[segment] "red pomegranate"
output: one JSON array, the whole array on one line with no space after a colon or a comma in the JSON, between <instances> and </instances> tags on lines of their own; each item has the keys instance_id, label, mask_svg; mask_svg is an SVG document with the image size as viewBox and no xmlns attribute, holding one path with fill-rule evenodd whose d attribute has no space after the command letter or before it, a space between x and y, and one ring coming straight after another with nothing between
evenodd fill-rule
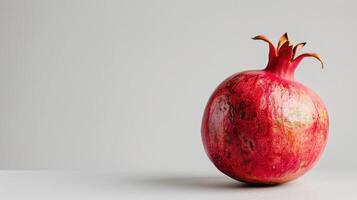
<instances>
[{"instance_id":1,"label":"red pomegranate","mask_svg":"<svg viewBox=\"0 0 357 200\"><path fill-rule=\"evenodd\" d=\"M232 178L243 182L261 184L278 184L290 181L302 175L312 167L319 158L326 144L328 136L329 122L328 114L323 102L316 93L300 83L294 80L294 73L301 60L306 57L313 57L319 60L323 64L318 54L312 53L305 53L295 57L296 52L306 44L301 42L295 46L291 45L286 32L280 39L276 48L265 36L260 35L253 38L255 40L263 40L269 44L269 61L265 69L261 70L246 71L235 74L223 81L212 94L205 109L202 124L202 138L205 150L209 158L220 171Z\"/></svg>"}]
</instances>

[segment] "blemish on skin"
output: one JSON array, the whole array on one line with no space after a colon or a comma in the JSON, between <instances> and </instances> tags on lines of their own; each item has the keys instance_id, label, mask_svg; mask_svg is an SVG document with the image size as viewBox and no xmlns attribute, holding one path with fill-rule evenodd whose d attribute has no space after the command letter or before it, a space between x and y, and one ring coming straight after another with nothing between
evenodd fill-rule
<instances>
[{"instance_id":1,"label":"blemish on skin","mask_svg":"<svg viewBox=\"0 0 357 200\"><path fill-rule=\"evenodd\" d=\"M305 168L307 163L305 162L307 161L301 161L299 167L300 168Z\"/></svg>"},{"instance_id":2,"label":"blemish on skin","mask_svg":"<svg viewBox=\"0 0 357 200\"><path fill-rule=\"evenodd\" d=\"M239 110L243 110L245 108L246 104L244 101L241 101L239 104L238 108Z\"/></svg>"},{"instance_id":3,"label":"blemish on skin","mask_svg":"<svg viewBox=\"0 0 357 200\"><path fill-rule=\"evenodd\" d=\"M283 127L284 123L285 122L281 119L278 118L274 120L273 123L274 127L277 128Z\"/></svg>"},{"instance_id":4,"label":"blemish on skin","mask_svg":"<svg viewBox=\"0 0 357 200\"><path fill-rule=\"evenodd\" d=\"M240 119L244 120L246 115L247 114L243 111L240 111L239 113Z\"/></svg>"},{"instance_id":5,"label":"blemish on skin","mask_svg":"<svg viewBox=\"0 0 357 200\"><path fill-rule=\"evenodd\" d=\"M248 148L252 151L254 148L254 142L252 140L248 140L247 142L248 146Z\"/></svg>"},{"instance_id":6,"label":"blemish on skin","mask_svg":"<svg viewBox=\"0 0 357 200\"><path fill-rule=\"evenodd\" d=\"M213 159L218 166L221 166L222 164L222 159L218 154L217 156L216 154L212 156Z\"/></svg>"},{"instance_id":7,"label":"blemish on skin","mask_svg":"<svg viewBox=\"0 0 357 200\"><path fill-rule=\"evenodd\" d=\"M243 145L242 149L248 150L249 151L253 151L253 150L255 146L254 141L246 137L242 134L240 135L240 139Z\"/></svg>"},{"instance_id":8,"label":"blemish on skin","mask_svg":"<svg viewBox=\"0 0 357 200\"><path fill-rule=\"evenodd\" d=\"M230 137L229 133L225 133L224 138L226 143L231 144L231 135Z\"/></svg>"},{"instance_id":9,"label":"blemish on skin","mask_svg":"<svg viewBox=\"0 0 357 200\"><path fill-rule=\"evenodd\" d=\"M227 104L222 103L219 108L219 109L221 112L225 112L229 109L229 105Z\"/></svg>"}]
</instances>

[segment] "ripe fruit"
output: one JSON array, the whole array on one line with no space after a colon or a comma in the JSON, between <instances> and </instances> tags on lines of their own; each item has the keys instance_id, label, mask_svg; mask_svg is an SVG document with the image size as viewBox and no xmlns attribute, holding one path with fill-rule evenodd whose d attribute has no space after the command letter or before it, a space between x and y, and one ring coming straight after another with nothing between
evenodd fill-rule
<instances>
[{"instance_id":1,"label":"ripe fruit","mask_svg":"<svg viewBox=\"0 0 357 200\"><path fill-rule=\"evenodd\" d=\"M202 139L207 154L216 167L225 174L237 180L250 183L267 184L278 184L292 180L300 176L310 169L320 156L325 146L328 135L329 121L327 111L321 99L310 89L294 80L294 72L301 60L306 57L313 57L319 60L323 64L318 54L308 53L295 57L296 52L306 44L301 43L294 46L290 44L286 32L280 39L276 48L265 36L258 36L252 39L257 40L263 40L269 44L269 61L266 68L262 70L246 71L232 75L220 84L210 97L205 110L202 123Z\"/></svg>"}]
</instances>

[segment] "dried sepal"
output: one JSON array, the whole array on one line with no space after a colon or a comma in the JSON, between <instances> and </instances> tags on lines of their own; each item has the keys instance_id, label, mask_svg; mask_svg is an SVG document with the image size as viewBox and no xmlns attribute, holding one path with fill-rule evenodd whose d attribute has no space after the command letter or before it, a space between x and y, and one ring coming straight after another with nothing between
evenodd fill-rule
<instances>
[{"instance_id":1,"label":"dried sepal","mask_svg":"<svg viewBox=\"0 0 357 200\"><path fill-rule=\"evenodd\" d=\"M295 56L298 51L303 48L306 44L306 42L301 42L303 43L300 43L294 46L293 51L293 58L292 58L293 60Z\"/></svg>"},{"instance_id":2,"label":"dried sepal","mask_svg":"<svg viewBox=\"0 0 357 200\"><path fill-rule=\"evenodd\" d=\"M289 44L291 43L288 41L286 41L279 49L277 53L278 57L282 58L283 57L287 59L285 60L290 60L291 56L292 58L293 52L293 46Z\"/></svg>"},{"instance_id":3,"label":"dried sepal","mask_svg":"<svg viewBox=\"0 0 357 200\"><path fill-rule=\"evenodd\" d=\"M298 57L293 60L295 61L293 61L295 65L298 65L301 61L303 58L310 57L316 58L321 64L322 68L324 67L324 64L319 54L313 53L305 53L298 56Z\"/></svg>"},{"instance_id":4,"label":"dried sepal","mask_svg":"<svg viewBox=\"0 0 357 200\"><path fill-rule=\"evenodd\" d=\"M277 46L277 51L279 51L279 50L282 46L284 43L288 41L288 36L286 31L280 38Z\"/></svg>"},{"instance_id":5,"label":"dried sepal","mask_svg":"<svg viewBox=\"0 0 357 200\"><path fill-rule=\"evenodd\" d=\"M259 35L254 37L251 39L256 40L261 40L267 42L269 45L269 62L271 62L277 55L277 53L274 45L266 36L262 35Z\"/></svg>"}]
</instances>

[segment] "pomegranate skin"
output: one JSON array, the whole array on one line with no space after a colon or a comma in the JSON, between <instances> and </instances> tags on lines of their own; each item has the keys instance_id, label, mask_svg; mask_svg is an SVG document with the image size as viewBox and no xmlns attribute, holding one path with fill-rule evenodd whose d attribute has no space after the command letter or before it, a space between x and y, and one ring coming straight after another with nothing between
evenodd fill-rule
<instances>
[{"instance_id":1,"label":"pomegranate skin","mask_svg":"<svg viewBox=\"0 0 357 200\"><path fill-rule=\"evenodd\" d=\"M294 179L300 176L310 169L319 158L326 144L329 125L328 113L323 103L315 93L300 83L280 77L280 76L265 70L259 71L249 71L236 74L230 77L220 84L210 97L205 110L202 123L202 139L206 153L210 159L220 171L234 179L244 182L262 184L280 184Z\"/></svg>"}]
</instances>

